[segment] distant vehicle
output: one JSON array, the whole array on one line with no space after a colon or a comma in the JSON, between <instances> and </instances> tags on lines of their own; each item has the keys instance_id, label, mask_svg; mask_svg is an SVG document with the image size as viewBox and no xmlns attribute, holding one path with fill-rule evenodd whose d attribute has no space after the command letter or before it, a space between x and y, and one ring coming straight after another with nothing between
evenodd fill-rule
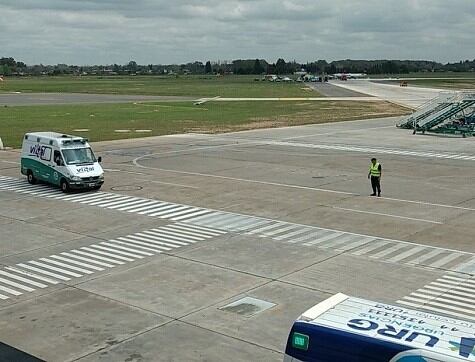
<instances>
[{"instance_id":1,"label":"distant vehicle","mask_svg":"<svg viewBox=\"0 0 475 362\"><path fill-rule=\"evenodd\" d=\"M427 362L463 362L475 361L473 327L469 322L435 315L405 308L347 296L340 293L325 300L303 313L293 324L287 343L283 362L311 361L322 362Z\"/></svg>"},{"instance_id":2,"label":"distant vehicle","mask_svg":"<svg viewBox=\"0 0 475 362\"><path fill-rule=\"evenodd\" d=\"M59 186L63 192L67 192L73 189L100 189L104 181L104 172L100 165L101 157L96 158L86 138L78 137L52 132L38 132L24 134L21 157L21 174L26 175L29 183L34 184L38 181L42 181Z\"/></svg>"},{"instance_id":3,"label":"distant vehicle","mask_svg":"<svg viewBox=\"0 0 475 362\"><path fill-rule=\"evenodd\" d=\"M293 80L291 78L287 77L283 77L282 80L284 82L292 82Z\"/></svg>"},{"instance_id":4,"label":"distant vehicle","mask_svg":"<svg viewBox=\"0 0 475 362\"><path fill-rule=\"evenodd\" d=\"M401 87L407 87L408 85L407 81L401 81L400 84Z\"/></svg>"}]
</instances>

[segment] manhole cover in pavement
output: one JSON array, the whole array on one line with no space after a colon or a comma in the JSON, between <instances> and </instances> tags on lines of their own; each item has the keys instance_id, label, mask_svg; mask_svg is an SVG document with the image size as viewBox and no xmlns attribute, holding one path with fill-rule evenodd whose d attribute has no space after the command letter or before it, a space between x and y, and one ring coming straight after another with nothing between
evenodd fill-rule
<instances>
[{"instance_id":1,"label":"manhole cover in pavement","mask_svg":"<svg viewBox=\"0 0 475 362\"><path fill-rule=\"evenodd\" d=\"M235 313L246 317L250 317L261 312L271 308L276 305L276 304L262 300L250 297L245 297L239 300L238 300L218 309L225 311Z\"/></svg>"},{"instance_id":2,"label":"manhole cover in pavement","mask_svg":"<svg viewBox=\"0 0 475 362\"><path fill-rule=\"evenodd\" d=\"M133 191L142 190L143 188L142 186L132 185L124 185L120 186L117 186L111 187L111 190L116 191Z\"/></svg>"}]
</instances>

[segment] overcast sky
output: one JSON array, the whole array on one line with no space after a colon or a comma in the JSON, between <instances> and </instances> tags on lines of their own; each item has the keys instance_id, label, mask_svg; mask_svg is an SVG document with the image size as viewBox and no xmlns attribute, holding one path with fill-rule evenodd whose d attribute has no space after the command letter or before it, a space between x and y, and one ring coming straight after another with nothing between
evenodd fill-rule
<instances>
[{"instance_id":1,"label":"overcast sky","mask_svg":"<svg viewBox=\"0 0 475 362\"><path fill-rule=\"evenodd\" d=\"M262 58L272 62L280 58L304 62L319 59L424 59L445 62L475 58L475 41L473 37L475 21L475 0L230 0L0 0L0 56L11 56L28 64L124 64L131 60L141 64L165 64L195 61Z\"/></svg>"}]
</instances>

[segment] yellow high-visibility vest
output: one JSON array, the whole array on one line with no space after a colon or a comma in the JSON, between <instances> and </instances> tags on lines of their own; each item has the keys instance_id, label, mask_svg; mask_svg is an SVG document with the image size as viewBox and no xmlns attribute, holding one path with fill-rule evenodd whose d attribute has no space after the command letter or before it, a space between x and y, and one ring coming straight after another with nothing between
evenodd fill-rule
<instances>
[{"instance_id":1,"label":"yellow high-visibility vest","mask_svg":"<svg viewBox=\"0 0 475 362\"><path fill-rule=\"evenodd\" d=\"M377 162L373 165L371 162L370 166L369 171L371 175L372 176L376 177L380 177L381 173L379 169L380 164Z\"/></svg>"}]
</instances>

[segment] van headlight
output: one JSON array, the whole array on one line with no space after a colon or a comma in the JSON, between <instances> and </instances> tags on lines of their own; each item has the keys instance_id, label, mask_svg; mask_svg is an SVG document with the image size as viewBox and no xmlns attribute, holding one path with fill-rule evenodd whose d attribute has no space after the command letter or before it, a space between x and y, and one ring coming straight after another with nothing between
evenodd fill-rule
<instances>
[{"instance_id":1,"label":"van headlight","mask_svg":"<svg viewBox=\"0 0 475 362\"><path fill-rule=\"evenodd\" d=\"M71 179L73 181L81 181L81 178L78 176L72 176Z\"/></svg>"},{"instance_id":2,"label":"van headlight","mask_svg":"<svg viewBox=\"0 0 475 362\"><path fill-rule=\"evenodd\" d=\"M104 174L101 174L99 177L100 180L104 180Z\"/></svg>"}]
</instances>

